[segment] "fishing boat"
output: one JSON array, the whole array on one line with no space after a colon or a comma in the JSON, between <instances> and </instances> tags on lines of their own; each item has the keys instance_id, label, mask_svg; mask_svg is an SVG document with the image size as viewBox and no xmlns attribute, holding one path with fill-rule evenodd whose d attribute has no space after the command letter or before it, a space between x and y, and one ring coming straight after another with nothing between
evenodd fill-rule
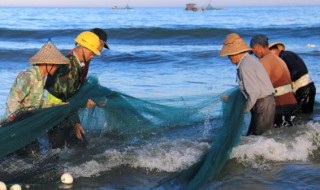
<instances>
[{"instance_id":1,"label":"fishing boat","mask_svg":"<svg viewBox=\"0 0 320 190\"><path fill-rule=\"evenodd\" d=\"M197 7L195 3L190 3L186 4L185 10L190 11L198 11L213 10L221 10L224 8L214 7L211 5L211 0L209 0L209 1L206 6L198 7Z\"/></svg>"},{"instance_id":2,"label":"fishing boat","mask_svg":"<svg viewBox=\"0 0 320 190\"><path fill-rule=\"evenodd\" d=\"M132 9L134 8L130 7L127 3L126 6L122 7L116 5L111 8L113 9Z\"/></svg>"},{"instance_id":3,"label":"fishing boat","mask_svg":"<svg viewBox=\"0 0 320 190\"><path fill-rule=\"evenodd\" d=\"M223 8L219 7L213 7L211 4L211 0L210 0L205 8L205 10L223 10Z\"/></svg>"},{"instance_id":4,"label":"fishing boat","mask_svg":"<svg viewBox=\"0 0 320 190\"><path fill-rule=\"evenodd\" d=\"M204 11L204 8L200 8L196 7L196 4L194 3L190 3L186 4L185 10L190 11Z\"/></svg>"}]
</instances>

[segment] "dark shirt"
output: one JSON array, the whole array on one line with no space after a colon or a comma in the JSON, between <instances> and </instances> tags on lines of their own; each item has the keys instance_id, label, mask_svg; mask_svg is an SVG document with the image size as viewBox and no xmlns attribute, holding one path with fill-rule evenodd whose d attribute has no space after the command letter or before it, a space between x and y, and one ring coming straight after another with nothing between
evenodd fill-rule
<instances>
[{"instance_id":1,"label":"dark shirt","mask_svg":"<svg viewBox=\"0 0 320 190\"><path fill-rule=\"evenodd\" d=\"M308 73L308 70L303 60L296 54L290 51L281 51L279 55L279 57L283 59L286 64L288 68L290 73L291 79L293 82L297 80L304 75Z\"/></svg>"}]
</instances>

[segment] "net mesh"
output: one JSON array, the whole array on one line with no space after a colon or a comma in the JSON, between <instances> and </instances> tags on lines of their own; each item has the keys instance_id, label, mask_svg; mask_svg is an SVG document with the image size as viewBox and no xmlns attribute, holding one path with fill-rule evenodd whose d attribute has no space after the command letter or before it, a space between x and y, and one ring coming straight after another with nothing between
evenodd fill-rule
<instances>
[{"instance_id":1,"label":"net mesh","mask_svg":"<svg viewBox=\"0 0 320 190\"><path fill-rule=\"evenodd\" d=\"M0 175L1 181L8 183L39 183L39 181L42 183L50 183L59 180L57 174L61 173L64 171L62 167L59 166L58 161L58 153L53 151L48 151L40 153L42 155L35 158L33 157L21 157L16 155L12 155L5 157L0 158Z\"/></svg>"},{"instance_id":2,"label":"net mesh","mask_svg":"<svg viewBox=\"0 0 320 190\"><path fill-rule=\"evenodd\" d=\"M165 134L167 129L195 125L204 125L219 129L212 141L212 145L208 152L203 156L201 160L187 170L181 172L175 179L181 181L191 187L197 187L215 177L220 171L228 157L233 147L239 140L243 126L243 110L245 103L244 99L238 88L223 93L229 97L226 102L221 101L220 95L201 96L189 97L174 99L154 99L145 100L136 98L119 92L113 91L100 85L96 77L89 77L88 80L74 96L68 100L69 104L29 112L16 119L14 123L4 123L0 130L0 177L3 181L8 182L23 180L23 182L36 180L53 181L57 176L57 172L64 169L58 164L59 156L55 151L47 147L42 149L40 153L37 157L31 159L27 158L17 158L14 153L32 142L38 138L45 136L47 131L65 120L71 114L78 111L82 123L89 135L114 134L129 139L143 138L160 133ZM88 99L91 99L98 104L94 109L84 109Z\"/></svg>"},{"instance_id":3,"label":"net mesh","mask_svg":"<svg viewBox=\"0 0 320 190\"><path fill-rule=\"evenodd\" d=\"M244 121L244 110L246 103L245 99L239 90L232 90L225 93L228 97L227 101L224 101L223 105L222 114L222 119L223 123L211 145L207 153L203 155L199 161L190 167L183 171L175 175L168 180L164 181L165 186L169 185L171 186L177 184L176 181L183 186L180 188L189 190L198 189L205 184L211 180L218 176L229 157L233 148L238 144L245 128Z\"/></svg>"}]
</instances>

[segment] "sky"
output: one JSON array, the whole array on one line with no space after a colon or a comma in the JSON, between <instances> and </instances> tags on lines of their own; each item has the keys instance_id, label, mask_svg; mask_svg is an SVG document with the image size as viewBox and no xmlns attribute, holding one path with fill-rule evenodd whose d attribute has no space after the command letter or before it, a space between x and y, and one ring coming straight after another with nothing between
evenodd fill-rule
<instances>
[{"instance_id":1,"label":"sky","mask_svg":"<svg viewBox=\"0 0 320 190\"><path fill-rule=\"evenodd\" d=\"M26 7L24 6L33 7L111 7L116 5L119 6L124 6L128 3L132 7L184 7L188 3L196 3L199 7L208 4L210 0L173 0L169 1L163 0L0 0L0 7L6 6L17 7ZM219 7L242 6L304 6L313 5L320 6L320 0L270 0L266 1L252 0L211 0L211 4L211 5Z\"/></svg>"}]
</instances>

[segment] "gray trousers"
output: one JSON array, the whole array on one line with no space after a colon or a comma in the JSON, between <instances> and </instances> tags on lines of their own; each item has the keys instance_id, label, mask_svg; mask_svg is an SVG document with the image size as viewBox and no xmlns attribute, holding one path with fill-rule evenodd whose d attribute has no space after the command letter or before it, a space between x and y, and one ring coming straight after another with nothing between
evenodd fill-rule
<instances>
[{"instance_id":1,"label":"gray trousers","mask_svg":"<svg viewBox=\"0 0 320 190\"><path fill-rule=\"evenodd\" d=\"M251 114L251 119L249 128L248 135L260 135L264 132L268 130L273 128L275 112L275 100L273 94L272 94L268 96L257 100L257 101L252 109L250 110Z\"/></svg>"}]
</instances>

